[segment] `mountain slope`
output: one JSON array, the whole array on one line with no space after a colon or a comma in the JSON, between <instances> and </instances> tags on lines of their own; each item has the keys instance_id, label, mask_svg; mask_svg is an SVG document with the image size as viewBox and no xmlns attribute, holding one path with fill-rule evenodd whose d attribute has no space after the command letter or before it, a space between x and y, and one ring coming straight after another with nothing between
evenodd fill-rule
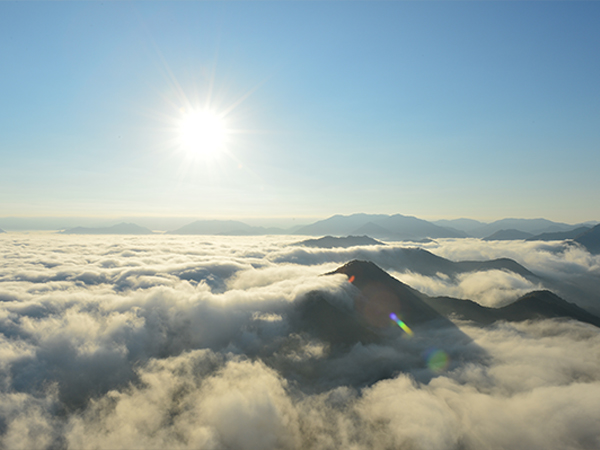
<instances>
[{"instance_id":1,"label":"mountain slope","mask_svg":"<svg viewBox=\"0 0 600 450\"><path fill-rule=\"evenodd\" d=\"M539 240L546 241L559 240L574 239L579 236L591 229L590 227L579 227L572 230L560 232L551 232L543 233L526 239L529 240Z\"/></svg>"},{"instance_id":2,"label":"mountain slope","mask_svg":"<svg viewBox=\"0 0 600 450\"><path fill-rule=\"evenodd\" d=\"M466 237L466 234L459 231L438 226L427 221L413 217L397 214L375 221L374 223L390 231L399 239L412 239L435 238L455 238Z\"/></svg>"},{"instance_id":3,"label":"mountain slope","mask_svg":"<svg viewBox=\"0 0 600 450\"><path fill-rule=\"evenodd\" d=\"M470 232L471 236L482 238L486 236L489 236L501 230L513 229L529 233L533 235L539 234L547 232L567 231L575 227L572 225L555 222L545 219L524 219L506 218L491 223L475 229Z\"/></svg>"},{"instance_id":4,"label":"mountain slope","mask_svg":"<svg viewBox=\"0 0 600 450\"><path fill-rule=\"evenodd\" d=\"M361 213L346 216L342 215L336 215L303 227L296 231L297 234L312 235L348 235L357 234L353 232L369 222L375 222L388 216L382 214L378 215L372 215Z\"/></svg>"},{"instance_id":5,"label":"mountain slope","mask_svg":"<svg viewBox=\"0 0 600 450\"><path fill-rule=\"evenodd\" d=\"M486 225L485 223L473 219L459 218L461 219L444 220L446 219L441 220L433 221L434 224L440 226L450 228L457 230L462 231L470 235L473 230L480 228Z\"/></svg>"},{"instance_id":6,"label":"mountain slope","mask_svg":"<svg viewBox=\"0 0 600 450\"><path fill-rule=\"evenodd\" d=\"M574 240L585 247L590 253L596 254L600 254L600 224L595 226L591 229L576 237Z\"/></svg>"},{"instance_id":7,"label":"mountain slope","mask_svg":"<svg viewBox=\"0 0 600 450\"><path fill-rule=\"evenodd\" d=\"M389 239L393 237L393 233L390 231L379 225L378 225L371 221L370 221L353 231L353 234L358 235L365 235L374 237L382 239Z\"/></svg>"},{"instance_id":8,"label":"mountain slope","mask_svg":"<svg viewBox=\"0 0 600 450\"><path fill-rule=\"evenodd\" d=\"M413 289L392 277L372 262L353 260L329 274L344 274L348 276L350 282L361 291L362 296L355 301L355 310L368 325L377 329L385 329L395 324L390 315L394 314L411 327L430 322L436 322L436 326L454 327L453 324L420 299Z\"/></svg>"}]
</instances>

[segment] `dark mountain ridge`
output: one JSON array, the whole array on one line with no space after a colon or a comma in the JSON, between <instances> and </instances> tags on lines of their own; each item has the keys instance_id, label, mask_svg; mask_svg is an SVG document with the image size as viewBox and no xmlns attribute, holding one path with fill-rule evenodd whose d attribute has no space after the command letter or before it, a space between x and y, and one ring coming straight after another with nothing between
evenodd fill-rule
<instances>
[{"instance_id":1,"label":"dark mountain ridge","mask_svg":"<svg viewBox=\"0 0 600 450\"><path fill-rule=\"evenodd\" d=\"M447 322L440 321L440 315L446 318L455 316L476 322L481 325L487 325L497 321L519 321L552 318L574 319L600 327L600 318L546 290L533 291L521 297L510 304L500 308L491 308L482 306L472 301L445 297L430 297L395 279L371 262L354 260L328 274L342 273L348 276L350 282L360 290L363 296L355 301L355 311L374 329L386 328L390 324L389 315L395 313L410 326L418 326L425 323L436 323L436 326L449 326Z\"/></svg>"},{"instance_id":2,"label":"dark mountain ridge","mask_svg":"<svg viewBox=\"0 0 600 450\"><path fill-rule=\"evenodd\" d=\"M600 327L600 318L572 303L566 301L549 291L543 290L539 291L533 291L521 297L510 304L500 308L493 308L482 306L472 301L447 297L422 297L424 301L438 312L447 317L456 317L473 321L481 325L487 325L497 321L510 321L515 322L551 318L558 318L573 319Z\"/></svg>"},{"instance_id":3,"label":"dark mountain ridge","mask_svg":"<svg viewBox=\"0 0 600 450\"><path fill-rule=\"evenodd\" d=\"M393 254L388 259L391 264L386 266L386 268L402 271L409 271L428 276L435 276L440 273L452 277L463 273L476 271L499 270L503 270L513 272L533 282L539 282L541 278L514 260L507 258L499 258L494 260L474 261L461 261L455 262L436 255L424 249L416 247L410 247L408 248L397 248L393 249Z\"/></svg>"},{"instance_id":4,"label":"dark mountain ridge","mask_svg":"<svg viewBox=\"0 0 600 450\"><path fill-rule=\"evenodd\" d=\"M377 329L383 329L389 327L394 322L390 315L394 314L411 326L417 326L434 320L438 326L454 327L454 325L421 300L413 289L388 274L372 262L354 260L342 266L329 274L347 274L350 283L360 290L363 295L355 300L354 308L361 318L365 320L368 325Z\"/></svg>"}]
</instances>

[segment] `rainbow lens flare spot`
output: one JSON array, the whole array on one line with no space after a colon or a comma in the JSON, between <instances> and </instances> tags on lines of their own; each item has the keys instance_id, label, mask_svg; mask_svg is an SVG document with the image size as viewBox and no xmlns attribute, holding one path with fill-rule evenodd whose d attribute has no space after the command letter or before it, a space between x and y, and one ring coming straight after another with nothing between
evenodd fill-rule
<instances>
[{"instance_id":1,"label":"rainbow lens flare spot","mask_svg":"<svg viewBox=\"0 0 600 450\"><path fill-rule=\"evenodd\" d=\"M433 349L426 355L427 367L434 372L439 373L445 371L448 367L450 360L449 356L445 351L437 349Z\"/></svg>"},{"instance_id":2,"label":"rainbow lens flare spot","mask_svg":"<svg viewBox=\"0 0 600 450\"><path fill-rule=\"evenodd\" d=\"M391 313L390 316L391 320L395 322L407 335L411 336L414 334L413 332L403 321L399 319L395 313Z\"/></svg>"}]
</instances>

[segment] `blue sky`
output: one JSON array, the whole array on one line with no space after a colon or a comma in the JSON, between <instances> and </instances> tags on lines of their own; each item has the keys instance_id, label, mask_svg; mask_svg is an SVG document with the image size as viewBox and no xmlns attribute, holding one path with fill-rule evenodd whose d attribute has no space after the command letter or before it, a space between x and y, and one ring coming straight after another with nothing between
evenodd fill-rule
<instances>
[{"instance_id":1,"label":"blue sky","mask_svg":"<svg viewBox=\"0 0 600 450\"><path fill-rule=\"evenodd\" d=\"M600 2L38 2L0 3L0 216L74 216L164 215L206 217L321 217L358 212L407 214L429 219L467 217L488 221L505 217L542 217L571 223L600 219L600 57ZM226 121L232 131L226 151L212 158L190 157L178 147L176 124L185 108L204 106L211 91L211 110L228 112Z\"/></svg>"}]
</instances>

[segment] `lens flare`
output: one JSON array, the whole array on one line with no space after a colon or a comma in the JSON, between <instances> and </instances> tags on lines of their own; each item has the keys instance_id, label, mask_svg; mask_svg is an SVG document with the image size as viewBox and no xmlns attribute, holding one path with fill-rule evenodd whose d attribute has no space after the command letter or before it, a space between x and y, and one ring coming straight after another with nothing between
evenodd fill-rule
<instances>
[{"instance_id":1,"label":"lens flare","mask_svg":"<svg viewBox=\"0 0 600 450\"><path fill-rule=\"evenodd\" d=\"M450 362L450 359L448 355L445 351L438 349L430 349L425 355L426 362L430 370L437 373L443 372L447 369Z\"/></svg>"},{"instance_id":2,"label":"lens flare","mask_svg":"<svg viewBox=\"0 0 600 450\"><path fill-rule=\"evenodd\" d=\"M353 283L354 279L355 281L355 277L353 274L348 280L349 283Z\"/></svg>"},{"instance_id":3,"label":"lens flare","mask_svg":"<svg viewBox=\"0 0 600 450\"><path fill-rule=\"evenodd\" d=\"M412 330L401 320L399 319L395 313L390 313L390 318L408 335L411 336L414 334Z\"/></svg>"}]
</instances>

